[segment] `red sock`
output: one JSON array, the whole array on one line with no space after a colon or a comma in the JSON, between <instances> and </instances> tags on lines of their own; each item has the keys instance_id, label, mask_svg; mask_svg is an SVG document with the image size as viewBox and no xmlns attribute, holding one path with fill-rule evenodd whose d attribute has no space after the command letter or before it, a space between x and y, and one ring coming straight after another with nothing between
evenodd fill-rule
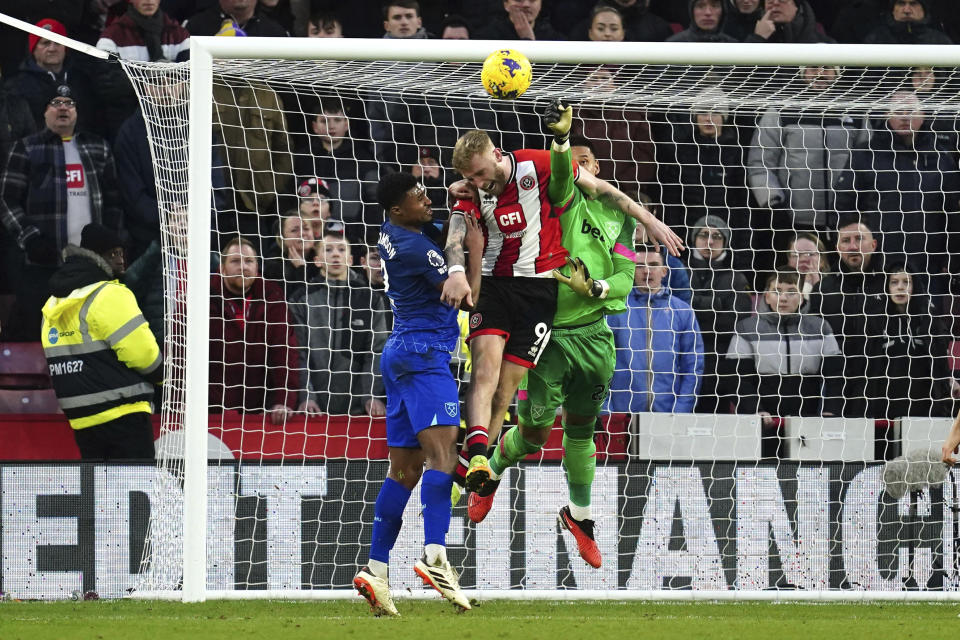
<instances>
[{"instance_id":1,"label":"red sock","mask_svg":"<svg viewBox=\"0 0 960 640\"><path fill-rule=\"evenodd\" d=\"M454 481L462 487L464 487L468 461L462 452L458 457L458 463L454 473Z\"/></svg>"},{"instance_id":2,"label":"red sock","mask_svg":"<svg viewBox=\"0 0 960 640\"><path fill-rule=\"evenodd\" d=\"M489 444L488 431L486 427L477 425L468 428L466 437L465 446L467 453L466 457L468 461L474 456L479 455L486 455Z\"/></svg>"}]
</instances>

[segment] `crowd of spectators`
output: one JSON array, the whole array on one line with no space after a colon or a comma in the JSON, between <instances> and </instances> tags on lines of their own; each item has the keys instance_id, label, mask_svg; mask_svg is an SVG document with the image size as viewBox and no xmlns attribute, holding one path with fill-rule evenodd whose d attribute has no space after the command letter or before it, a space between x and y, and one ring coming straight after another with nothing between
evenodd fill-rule
<instances>
[{"instance_id":1,"label":"crowd of spectators","mask_svg":"<svg viewBox=\"0 0 960 640\"><path fill-rule=\"evenodd\" d=\"M704 89L687 112L660 113L635 107L583 105L575 110L574 139L597 156L600 175L652 208L689 241L683 260L660 254L637 237L637 274L626 314L610 317L618 349L609 410L759 414L767 425L787 415L893 418L908 415L950 415L960 392L947 356L954 334L953 301L960 204L960 151L956 122L926 113L925 100L943 81L934 68L909 69L881 113L855 115L778 107L752 114L736 108L722 84ZM423 181L442 221L450 181L448 150L461 132L472 127L498 132L504 148L544 147L538 118L524 107L475 110L422 95L324 96L310 100L264 82L214 87L214 265L211 276L211 408L267 412L278 425L292 412L383 414L378 356L392 322L375 242L382 214L372 193L382 172L406 168ZM846 42L947 44L960 39L960 15L943 0L615 0L333 1L320 0L66 0L12 11L52 33L74 37L128 60L178 62L187 59L190 35L707 42ZM164 337L162 285L182 304L183 255L160 251L160 209L145 119L124 71L114 63L89 60L50 39L12 36L0 50L0 215L2 340L34 340L50 277L86 224L99 223L123 237L129 268L124 276L160 344ZM826 65L781 70L796 102L828 102L847 70ZM621 90L631 79L623 68L592 69L583 86L596 94ZM154 100L184 100L186 87L170 80L144 84ZM183 211L176 206L165 214L170 226L183 225Z\"/></svg>"}]
</instances>

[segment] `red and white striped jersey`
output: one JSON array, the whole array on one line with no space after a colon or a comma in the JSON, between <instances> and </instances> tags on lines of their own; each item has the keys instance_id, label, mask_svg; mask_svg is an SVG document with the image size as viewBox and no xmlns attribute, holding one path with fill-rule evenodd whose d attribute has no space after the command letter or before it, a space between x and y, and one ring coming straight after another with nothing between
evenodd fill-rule
<instances>
[{"instance_id":1,"label":"red and white striped jersey","mask_svg":"<svg viewBox=\"0 0 960 640\"><path fill-rule=\"evenodd\" d=\"M513 169L503 192L499 197L480 191L480 209L485 229L486 243L482 264L482 275L522 277L551 277L551 270L563 265L568 252L561 244L560 212L552 207L547 192L550 175L550 152L545 150L519 150L505 153L513 158Z\"/></svg>"}]
</instances>

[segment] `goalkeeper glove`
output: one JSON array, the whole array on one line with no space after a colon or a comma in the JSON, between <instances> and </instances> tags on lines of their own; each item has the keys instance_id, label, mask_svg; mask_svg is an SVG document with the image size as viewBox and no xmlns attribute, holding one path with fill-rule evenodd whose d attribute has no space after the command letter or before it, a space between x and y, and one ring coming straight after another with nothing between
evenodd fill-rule
<instances>
[{"instance_id":1,"label":"goalkeeper glove","mask_svg":"<svg viewBox=\"0 0 960 640\"><path fill-rule=\"evenodd\" d=\"M604 280L594 279L590 277L588 268L580 258L567 257L567 263L570 268L571 276L566 276L556 269L552 270L552 275L560 282L568 286L579 295L585 297L605 299L609 291L610 287Z\"/></svg>"},{"instance_id":2,"label":"goalkeeper glove","mask_svg":"<svg viewBox=\"0 0 960 640\"><path fill-rule=\"evenodd\" d=\"M544 120L546 125L554 135L554 140L558 145L562 145L569 140L572 123L573 111L571 106L563 104L562 100L558 98L552 101L547 107L544 113Z\"/></svg>"}]
</instances>

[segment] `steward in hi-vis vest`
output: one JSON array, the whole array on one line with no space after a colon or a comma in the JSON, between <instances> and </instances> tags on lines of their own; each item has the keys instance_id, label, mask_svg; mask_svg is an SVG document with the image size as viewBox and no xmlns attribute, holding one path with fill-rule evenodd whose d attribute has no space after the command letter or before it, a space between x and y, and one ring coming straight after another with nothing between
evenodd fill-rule
<instances>
[{"instance_id":1,"label":"steward in hi-vis vest","mask_svg":"<svg viewBox=\"0 0 960 640\"><path fill-rule=\"evenodd\" d=\"M156 384L161 382L163 374L161 351L130 290L114 278L123 272L122 244L115 233L99 224L90 224L83 228L80 247L69 245L64 251L65 262L50 280L52 295L44 305L41 338L53 385L61 408L69 421L83 459L153 458L153 435L150 417Z\"/></svg>"}]
</instances>

